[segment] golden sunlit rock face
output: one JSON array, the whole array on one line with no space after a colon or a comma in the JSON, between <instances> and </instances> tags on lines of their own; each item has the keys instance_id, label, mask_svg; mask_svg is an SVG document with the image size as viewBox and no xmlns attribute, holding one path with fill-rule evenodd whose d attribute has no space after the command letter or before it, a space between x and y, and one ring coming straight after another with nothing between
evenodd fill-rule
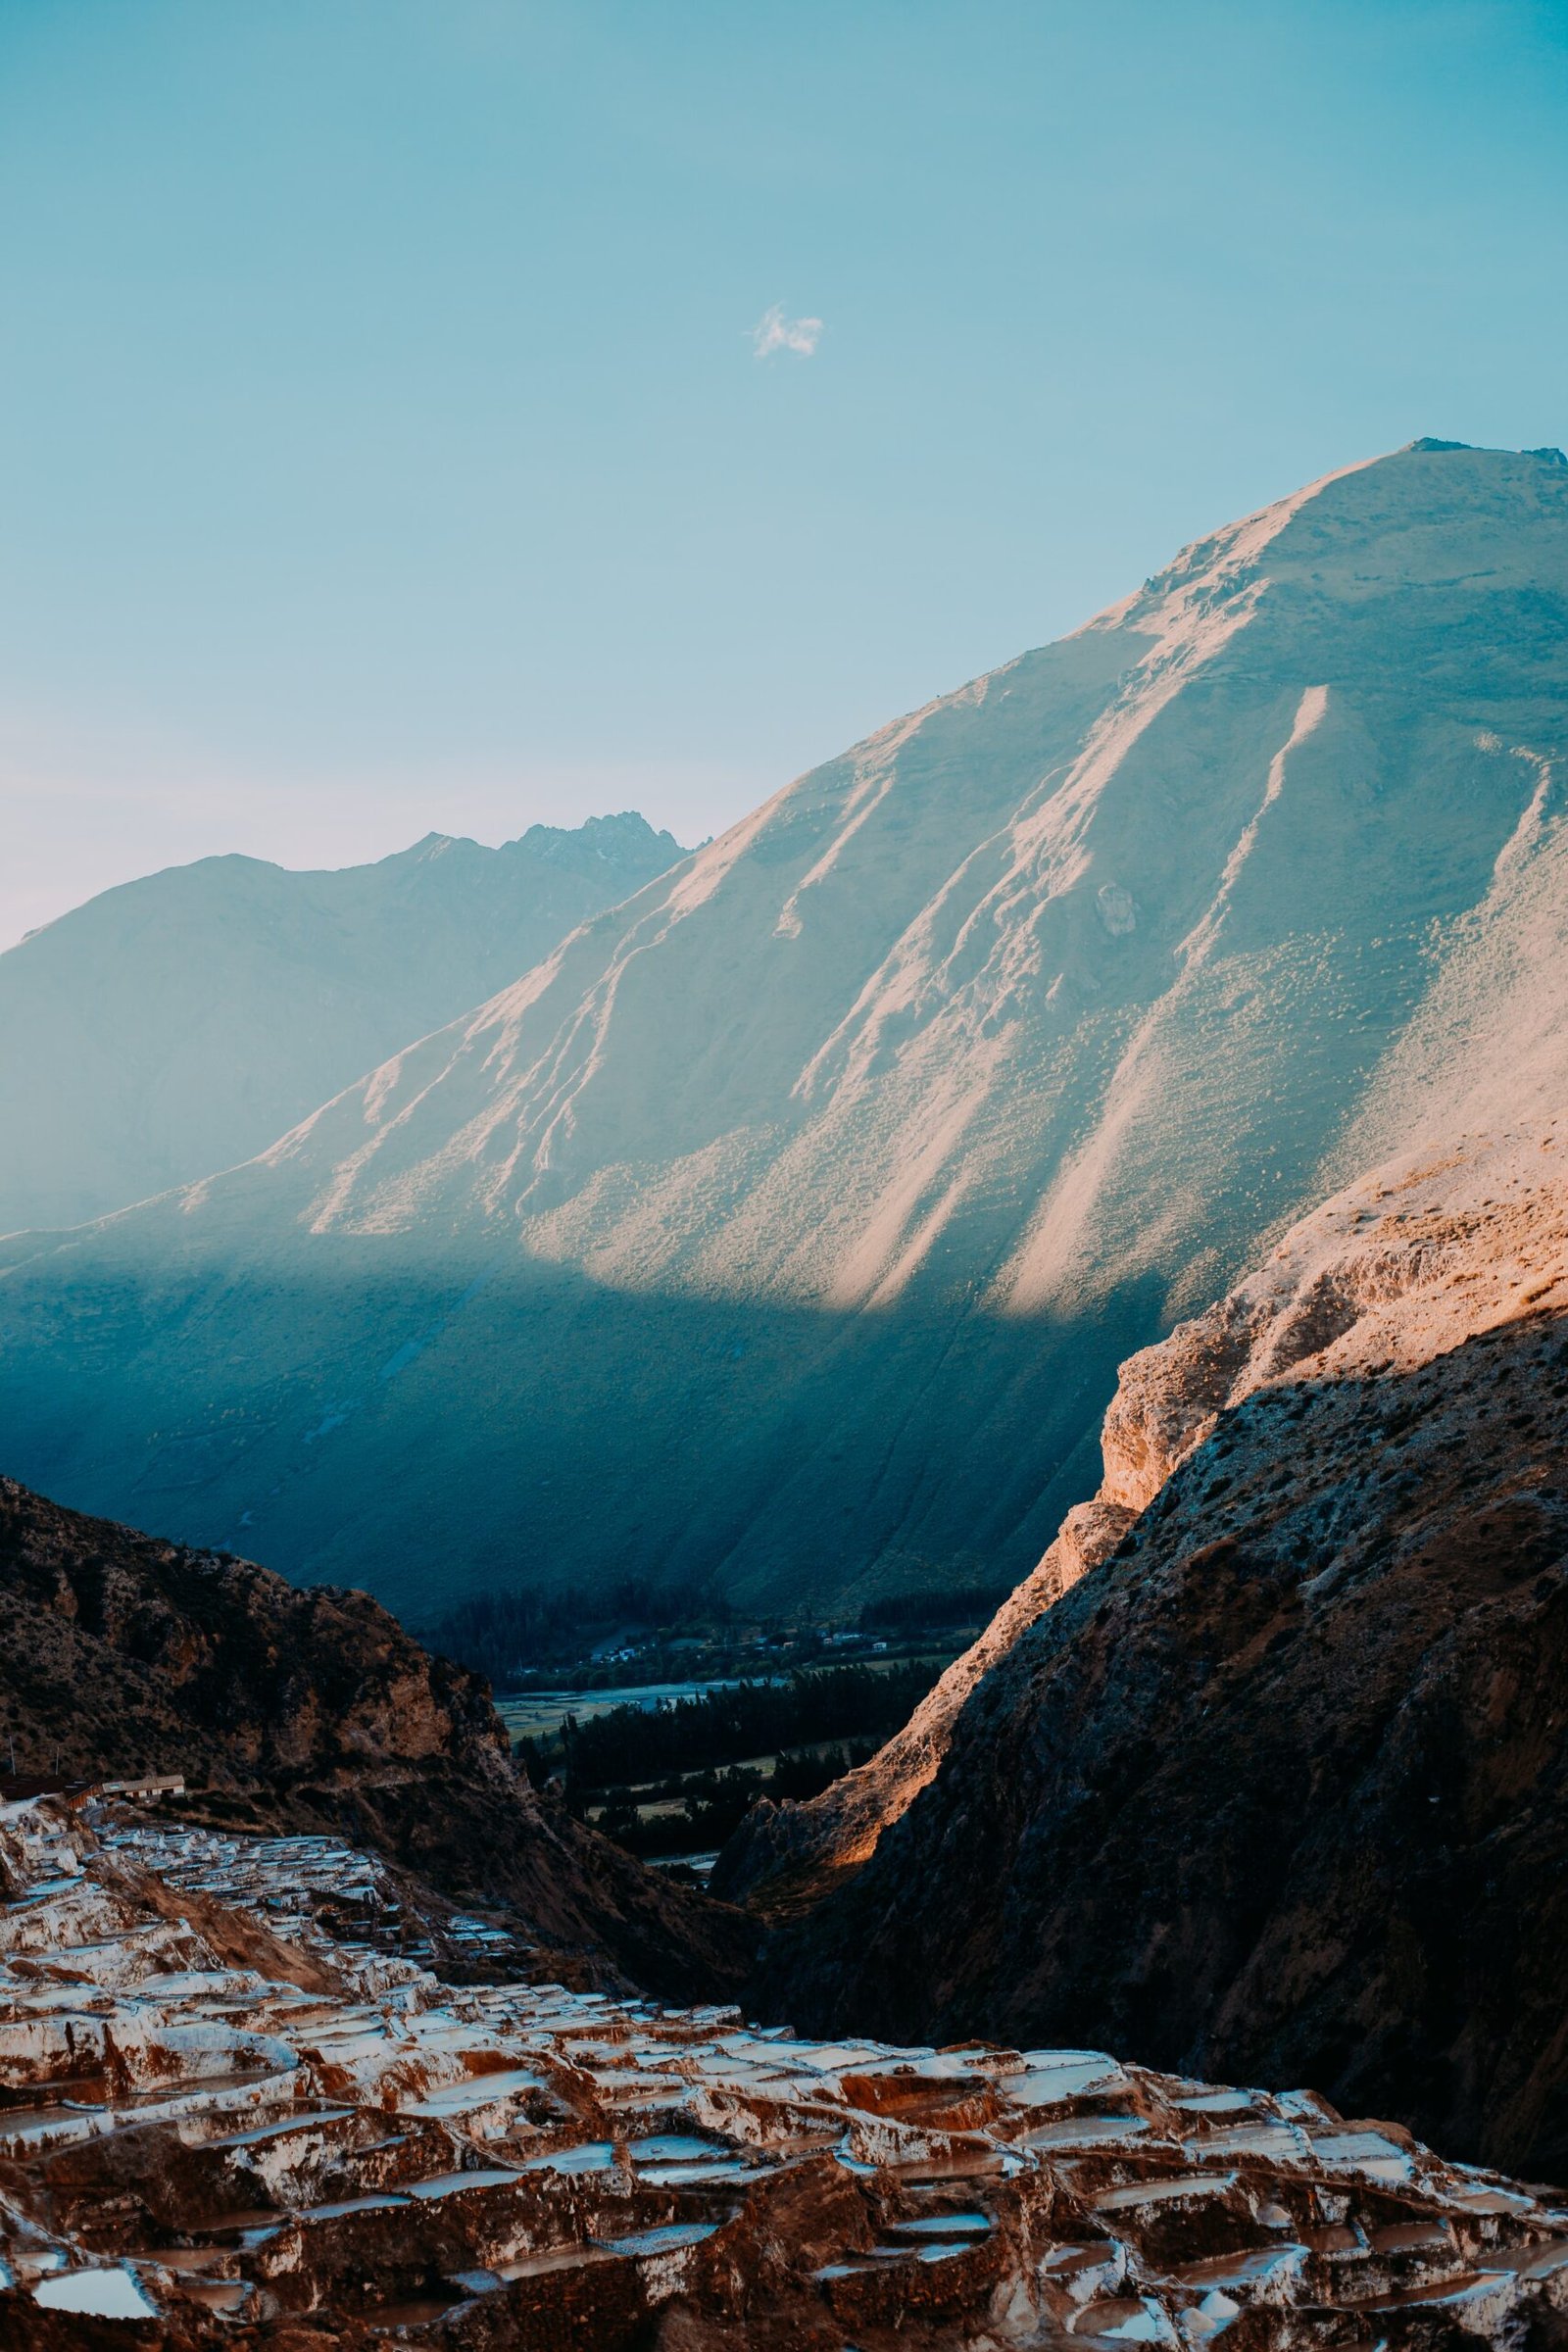
<instances>
[{"instance_id":1,"label":"golden sunlit rock face","mask_svg":"<svg viewBox=\"0 0 1568 2352\"><path fill-rule=\"evenodd\" d=\"M817 1803L757 1818L721 1866L717 1881L784 1921L763 1971L775 2010L823 2029L846 2017L880 2032L1082 2037L1206 2072L1314 2081L1338 2100L1396 2113L1445 2145L1550 2177L1568 2165L1561 2035L1568 1726L1568 1192L1557 1124L1457 1137L1361 1179L1285 1236L1254 1276L1128 1364L1104 1423L1102 1511L1121 1539L1062 1589L1059 1549L983 1639L984 1674L958 1668L928 1703L919 1786L903 1776L910 1735Z\"/></svg>"}]
</instances>

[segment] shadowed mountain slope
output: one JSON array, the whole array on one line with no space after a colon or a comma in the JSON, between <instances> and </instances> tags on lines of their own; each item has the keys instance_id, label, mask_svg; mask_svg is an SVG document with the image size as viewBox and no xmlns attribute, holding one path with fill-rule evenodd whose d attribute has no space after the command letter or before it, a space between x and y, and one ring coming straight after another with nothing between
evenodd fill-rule
<instances>
[{"instance_id":1,"label":"shadowed mountain slope","mask_svg":"<svg viewBox=\"0 0 1568 2352\"><path fill-rule=\"evenodd\" d=\"M0 955L0 1232L74 1224L246 1159L389 1053L452 1018L533 965L580 921L624 898L684 855L672 838L630 813L592 819L574 831L539 826L498 849L436 834L375 864L303 873L241 856L212 857L106 892Z\"/></svg>"},{"instance_id":2,"label":"shadowed mountain slope","mask_svg":"<svg viewBox=\"0 0 1568 2352\"><path fill-rule=\"evenodd\" d=\"M737 1915L673 1886L533 1792L516 1770L484 1683L466 1669L426 1653L366 1593L325 1588L303 1593L251 1562L187 1549L63 1509L0 1478L0 1752L22 1772L71 1780L180 1772L221 1822L251 1830L337 1833L416 1873L447 1895L505 1910L550 1958L585 1967L591 1976L690 1999L733 1984L749 1944L748 1925Z\"/></svg>"},{"instance_id":3,"label":"shadowed mountain slope","mask_svg":"<svg viewBox=\"0 0 1568 2352\"><path fill-rule=\"evenodd\" d=\"M1233 1281L1267 1236L1323 1195L1323 1166L1364 1123L1396 1115L1411 1140L1446 1117L1456 1069L1505 1086L1521 1056L1546 1092L1565 1075L1561 760L1568 740L1568 468L1557 458L1421 445L1326 480L1209 538L1087 628L931 706L803 779L471 1015L400 1054L248 1166L75 1235L13 1240L0 1254L0 1408L24 1474L86 1506L127 1511L190 1537L263 1548L293 1575L370 1583L399 1607L433 1609L465 1585L643 1576L779 1607L855 1607L883 1591L1025 1575L1093 1477L1091 1448L1120 1360Z\"/></svg>"},{"instance_id":4,"label":"shadowed mountain slope","mask_svg":"<svg viewBox=\"0 0 1568 2352\"><path fill-rule=\"evenodd\" d=\"M834 1890L775 1939L757 1999L805 2030L1097 2044L1233 2081L1318 2081L1332 2096L1551 2179L1568 2178L1568 1192L1558 1129L1464 1142L1367 1178L1307 1219L1238 1292L1128 1364L1106 1422L1101 1507L1128 1528L1118 1547L1019 1629L945 1729L946 1756L869 1854L865 1805L774 1825L750 1850Z\"/></svg>"}]
</instances>

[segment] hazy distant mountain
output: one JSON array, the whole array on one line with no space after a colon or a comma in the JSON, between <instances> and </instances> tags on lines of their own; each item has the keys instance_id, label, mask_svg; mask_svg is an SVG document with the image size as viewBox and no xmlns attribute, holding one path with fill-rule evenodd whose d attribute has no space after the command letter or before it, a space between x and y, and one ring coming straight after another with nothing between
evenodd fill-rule
<instances>
[{"instance_id":1,"label":"hazy distant mountain","mask_svg":"<svg viewBox=\"0 0 1568 2352\"><path fill-rule=\"evenodd\" d=\"M256 1553L295 1574L359 1581L415 1614L476 1583L662 1576L778 1605L855 1604L889 1586L1016 1579L1097 1480L1093 1442L1121 1358L1219 1294L1272 1233L1327 1191L1338 1153L1442 1132L1461 1109L1558 1092L1568 1077L1568 893L1562 761L1568 746L1568 468L1558 457L1421 445L1325 480L1205 540L1087 628L903 719L789 789L471 1015L396 1056L249 1166L57 1245L12 1242L0 1295L0 1405L12 1470L75 1503Z\"/></svg>"},{"instance_id":2,"label":"hazy distant mountain","mask_svg":"<svg viewBox=\"0 0 1568 2352\"><path fill-rule=\"evenodd\" d=\"M628 895L684 854L671 837L629 812L564 830L539 825L498 850L436 834L380 862L333 871L296 872L241 856L214 857L106 892L0 956L0 1230L70 1225L248 1158L369 1066L520 976L579 922Z\"/></svg>"}]
</instances>

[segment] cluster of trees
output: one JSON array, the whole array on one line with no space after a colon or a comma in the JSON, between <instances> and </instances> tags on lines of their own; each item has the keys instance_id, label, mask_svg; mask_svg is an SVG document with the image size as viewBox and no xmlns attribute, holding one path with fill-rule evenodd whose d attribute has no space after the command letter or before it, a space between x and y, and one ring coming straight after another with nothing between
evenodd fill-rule
<instances>
[{"instance_id":1,"label":"cluster of trees","mask_svg":"<svg viewBox=\"0 0 1568 2352\"><path fill-rule=\"evenodd\" d=\"M635 1635L647 1680L684 1670L725 1674L756 1655L739 1646L738 1622L730 1605L710 1592L679 1591L631 1576L594 1594L515 1588L472 1593L419 1630L426 1646L484 1675L498 1693L566 1666L580 1685L606 1687L627 1678L624 1663L593 1656L617 1635ZM972 1587L890 1595L865 1605L858 1622L861 1635L918 1638L935 1631L951 1632L986 1623L1006 1593L995 1588ZM806 1626L775 1634L775 1645L804 1665L831 1648L827 1628Z\"/></svg>"},{"instance_id":2,"label":"cluster of trees","mask_svg":"<svg viewBox=\"0 0 1568 2352\"><path fill-rule=\"evenodd\" d=\"M914 1632L937 1628L949 1630L986 1625L1011 1590L1006 1586L928 1590L909 1593L889 1595L866 1604L858 1619L862 1632L877 1634Z\"/></svg>"},{"instance_id":3,"label":"cluster of trees","mask_svg":"<svg viewBox=\"0 0 1568 2352\"><path fill-rule=\"evenodd\" d=\"M499 1691L546 1661L579 1658L599 1640L624 1626L648 1626L670 1621L684 1606L665 1589L629 1577L597 1594L514 1589L482 1592L466 1597L421 1632L427 1647L485 1676Z\"/></svg>"},{"instance_id":4,"label":"cluster of trees","mask_svg":"<svg viewBox=\"0 0 1568 2352\"><path fill-rule=\"evenodd\" d=\"M623 1788L608 1790L596 1827L638 1856L702 1853L721 1847L759 1796L801 1799L811 1797L875 1752L877 1741L868 1738L818 1752L778 1755L769 1774L744 1767L708 1772L684 1782L681 1812L643 1815L629 1790Z\"/></svg>"},{"instance_id":5,"label":"cluster of trees","mask_svg":"<svg viewBox=\"0 0 1568 2352\"><path fill-rule=\"evenodd\" d=\"M517 1741L517 1754L537 1783L564 1767L569 1795L646 1783L676 1774L713 1769L830 1740L884 1736L902 1726L932 1685L935 1670L920 1661L902 1661L880 1670L864 1665L796 1671L786 1679L749 1681L643 1709L627 1703L582 1723L569 1715L556 1739Z\"/></svg>"}]
</instances>

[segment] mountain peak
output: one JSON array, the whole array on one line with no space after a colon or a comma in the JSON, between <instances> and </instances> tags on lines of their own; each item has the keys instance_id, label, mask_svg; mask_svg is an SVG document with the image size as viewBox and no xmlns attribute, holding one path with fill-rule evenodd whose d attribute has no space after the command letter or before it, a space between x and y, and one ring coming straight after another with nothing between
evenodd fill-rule
<instances>
[{"instance_id":1,"label":"mountain peak","mask_svg":"<svg viewBox=\"0 0 1568 2352\"><path fill-rule=\"evenodd\" d=\"M1484 457L1506 458L1517 456L1536 460L1557 467L1568 467L1568 456L1559 448L1548 445L1515 451L1502 449L1493 450L1455 440L1422 436L1404 445L1395 455L1446 453L1465 453Z\"/></svg>"},{"instance_id":2,"label":"mountain peak","mask_svg":"<svg viewBox=\"0 0 1568 2352\"><path fill-rule=\"evenodd\" d=\"M668 831L656 829L638 810L626 810L586 817L577 827L564 828L536 823L502 847L505 854L537 857L562 861L587 858L647 866L649 871L661 871L686 854Z\"/></svg>"},{"instance_id":3,"label":"mountain peak","mask_svg":"<svg viewBox=\"0 0 1568 2352\"><path fill-rule=\"evenodd\" d=\"M1560 816L1561 615L1568 599L1568 478L1519 453L1416 450L1343 470L1211 534L1127 604L854 745L616 906L481 1006L400 1050L250 1164L12 1270L0 1393L20 1471L99 1508L161 1512L175 1533L230 1543L426 1607L493 1580L578 1585L629 1572L763 1605L852 1613L884 1592L1024 1575L1084 1491L1082 1460L1122 1358L1218 1287L1314 1197L1327 1155L1385 1109L1408 1135L1441 1138L1460 1102L1568 1087L1568 838Z\"/></svg>"}]
</instances>

